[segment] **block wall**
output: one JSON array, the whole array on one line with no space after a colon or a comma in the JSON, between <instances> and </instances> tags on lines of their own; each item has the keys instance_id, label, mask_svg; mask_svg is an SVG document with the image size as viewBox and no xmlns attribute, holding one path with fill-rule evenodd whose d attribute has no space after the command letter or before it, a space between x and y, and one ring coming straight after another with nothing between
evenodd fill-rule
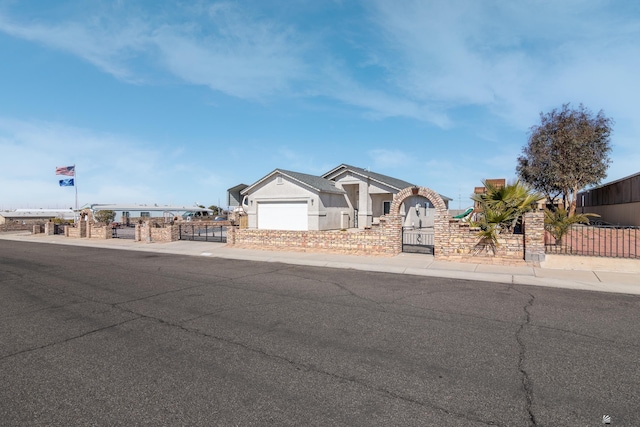
<instances>
[{"instance_id":1,"label":"block wall","mask_svg":"<svg viewBox=\"0 0 640 427\"><path fill-rule=\"evenodd\" d=\"M324 252L365 255L384 255L389 256L398 254L401 250L401 224L402 218L398 216L388 216L380 218L380 225L368 229L341 231L336 230L320 231L295 231L244 229L230 226L227 230L227 245L243 248L274 250L286 250Z\"/></svg>"}]
</instances>

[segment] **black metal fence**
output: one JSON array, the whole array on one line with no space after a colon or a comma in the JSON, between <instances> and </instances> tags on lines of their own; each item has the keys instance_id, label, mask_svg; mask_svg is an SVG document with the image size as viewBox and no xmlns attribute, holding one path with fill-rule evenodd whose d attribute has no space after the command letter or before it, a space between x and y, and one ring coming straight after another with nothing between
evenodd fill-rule
<instances>
[{"instance_id":1,"label":"black metal fence","mask_svg":"<svg viewBox=\"0 0 640 427\"><path fill-rule=\"evenodd\" d=\"M179 240L188 240L201 241L227 243L227 227L225 226L202 225L198 224L179 224Z\"/></svg>"},{"instance_id":2,"label":"black metal fence","mask_svg":"<svg viewBox=\"0 0 640 427\"><path fill-rule=\"evenodd\" d=\"M425 228L403 227L402 232L402 251L405 252L411 253L434 254L434 228L432 227Z\"/></svg>"},{"instance_id":3,"label":"black metal fence","mask_svg":"<svg viewBox=\"0 0 640 427\"><path fill-rule=\"evenodd\" d=\"M562 239L556 240L549 232L545 232L545 252L549 254L561 254L587 256L626 258L640 259L640 227L573 225Z\"/></svg>"}]
</instances>

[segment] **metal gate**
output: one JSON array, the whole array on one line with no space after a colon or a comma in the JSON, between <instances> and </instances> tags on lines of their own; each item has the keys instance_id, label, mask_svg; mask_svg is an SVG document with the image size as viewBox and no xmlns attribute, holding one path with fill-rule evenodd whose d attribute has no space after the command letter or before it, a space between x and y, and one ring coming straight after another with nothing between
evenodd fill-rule
<instances>
[{"instance_id":1,"label":"metal gate","mask_svg":"<svg viewBox=\"0 0 640 427\"><path fill-rule=\"evenodd\" d=\"M203 225L191 222L190 224L179 224L179 240L190 240L227 243L227 233L226 226L221 226Z\"/></svg>"},{"instance_id":2,"label":"metal gate","mask_svg":"<svg viewBox=\"0 0 640 427\"><path fill-rule=\"evenodd\" d=\"M434 228L432 227L419 228L411 227L402 227L402 252L427 254L434 255Z\"/></svg>"},{"instance_id":3,"label":"metal gate","mask_svg":"<svg viewBox=\"0 0 640 427\"><path fill-rule=\"evenodd\" d=\"M112 238L127 239L135 239L135 225L125 225L120 224L112 226Z\"/></svg>"}]
</instances>

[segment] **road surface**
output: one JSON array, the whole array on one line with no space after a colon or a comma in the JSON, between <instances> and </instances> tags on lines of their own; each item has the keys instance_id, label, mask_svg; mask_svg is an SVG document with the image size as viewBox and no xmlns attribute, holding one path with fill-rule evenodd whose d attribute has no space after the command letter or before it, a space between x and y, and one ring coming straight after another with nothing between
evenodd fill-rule
<instances>
[{"instance_id":1,"label":"road surface","mask_svg":"<svg viewBox=\"0 0 640 427\"><path fill-rule=\"evenodd\" d=\"M0 425L69 425L335 426L528 426L571 426L602 425L602 417L609 414L612 426L640 426L640 298L633 296L344 270L46 244L0 241Z\"/></svg>"}]
</instances>

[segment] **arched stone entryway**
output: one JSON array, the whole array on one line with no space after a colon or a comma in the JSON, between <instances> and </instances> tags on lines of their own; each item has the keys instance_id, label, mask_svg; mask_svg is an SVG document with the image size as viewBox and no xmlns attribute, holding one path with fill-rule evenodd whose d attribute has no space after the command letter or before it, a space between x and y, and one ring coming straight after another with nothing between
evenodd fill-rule
<instances>
[{"instance_id":1,"label":"arched stone entryway","mask_svg":"<svg viewBox=\"0 0 640 427\"><path fill-rule=\"evenodd\" d=\"M442 237L448 223L448 211L445 203L440 195L429 188L423 187L407 187L396 194L393 199L390 209L390 215L395 216L402 224L402 217L400 209L404 201L415 196L420 196L426 198L432 204L435 209L434 225L433 230L433 245L427 245L432 247L434 255L437 248L439 248ZM403 233L400 233L401 244L402 246ZM425 245L425 242L420 243Z\"/></svg>"}]
</instances>

